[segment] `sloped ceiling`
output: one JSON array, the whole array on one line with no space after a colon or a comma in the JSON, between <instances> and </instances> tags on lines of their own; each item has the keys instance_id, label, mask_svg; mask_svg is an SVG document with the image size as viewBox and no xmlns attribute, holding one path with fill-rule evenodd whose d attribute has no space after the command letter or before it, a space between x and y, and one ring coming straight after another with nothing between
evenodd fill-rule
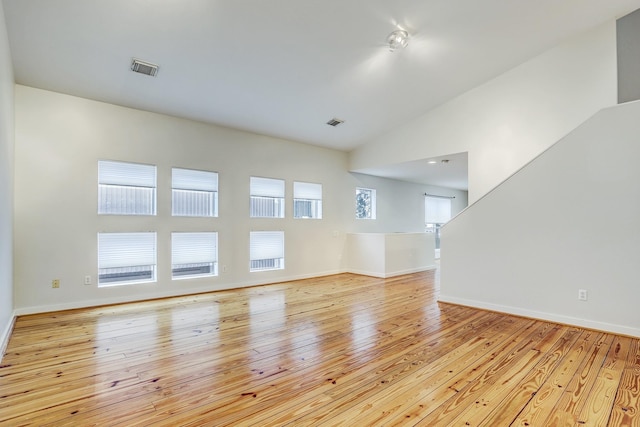
<instances>
[{"instance_id":1,"label":"sloped ceiling","mask_svg":"<svg viewBox=\"0 0 640 427\"><path fill-rule=\"evenodd\" d=\"M98 1L76 0L3 0L17 83L116 104L182 117L347 151L423 113L517 65L572 36L640 8L640 0L366 0L274 0L120 0ZM391 53L384 42L388 34L399 27L411 33L408 48ZM159 64L157 78L135 74L129 70L132 57ZM336 128L324 124L333 116L346 121Z\"/></svg>"}]
</instances>

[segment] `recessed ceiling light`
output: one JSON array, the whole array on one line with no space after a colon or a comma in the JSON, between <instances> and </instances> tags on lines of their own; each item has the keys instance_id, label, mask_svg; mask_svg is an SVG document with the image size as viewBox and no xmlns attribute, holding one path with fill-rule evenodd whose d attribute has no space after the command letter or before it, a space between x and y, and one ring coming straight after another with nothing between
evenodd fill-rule
<instances>
[{"instance_id":1,"label":"recessed ceiling light","mask_svg":"<svg viewBox=\"0 0 640 427\"><path fill-rule=\"evenodd\" d=\"M428 161L428 164L435 164L438 162L435 160L432 160Z\"/></svg>"},{"instance_id":2,"label":"recessed ceiling light","mask_svg":"<svg viewBox=\"0 0 640 427\"><path fill-rule=\"evenodd\" d=\"M441 163L446 164L450 162L450 160L448 159L443 159L442 158Z\"/></svg>"}]
</instances>

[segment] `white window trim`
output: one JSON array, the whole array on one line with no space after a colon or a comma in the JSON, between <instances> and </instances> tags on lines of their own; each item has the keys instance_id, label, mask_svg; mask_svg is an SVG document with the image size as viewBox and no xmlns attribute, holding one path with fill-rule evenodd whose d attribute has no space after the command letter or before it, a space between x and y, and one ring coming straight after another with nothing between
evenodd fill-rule
<instances>
[{"instance_id":1,"label":"white window trim","mask_svg":"<svg viewBox=\"0 0 640 427\"><path fill-rule=\"evenodd\" d=\"M99 215L149 216L155 216L157 212L157 167L154 165L130 162L107 160L98 160L98 204L97 211ZM141 190L149 190L150 204L150 211L146 212L125 212L115 211L114 207L108 208L103 204L103 198L108 200L109 191L119 187L120 189ZM107 200L106 205L110 205Z\"/></svg>"},{"instance_id":2,"label":"white window trim","mask_svg":"<svg viewBox=\"0 0 640 427\"><path fill-rule=\"evenodd\" d=\"M157 233L153 232L125 232L123 233L118 232L114 233L98 233L98 288L106 287L128 285L143 283L152 283L157 281ZM99 281L101 276L100 271L105 269L132 268L145 267L150 265L152 278L136 280L111 281L103 282Z\"/></svg>"},{"instance_id":3,"label":"white window trim","mask_svg":"<svg viewBox=\"0 0 640 427\"><path fill-rule=\"evenodd\" d=\"M179 280L206 277L214 277L218 275L218 232L205 231L203 232L171 232L171 272L172 280ZM211 264L212 271L208 273L194 274L175 275L174 270L176 265L187 265L190 264ZM207 245L213 242L212 246Z\"/></svg>"},{"instance_id":4,"label":"white window trim","mask_svg":"<svg viewBox=\"0 0 640 427\"><path fill-rule=\"evenodd\" d=\"M295 219L322 219L323 209L322 184L299 181L294 181L293 186L293 211ZM298 216L297 211L295 206L297 201L301 201L315 203L316 209L316 216Z\"/></svg>"},{"instance_id":5,"label":"white window trim","mask_svg":"<svg viewBox=\"0 0 640 427\"><path fill-rule=\"evenodd\" d=\"M355 200L356 204L356 219L365 220L375 220L377 216L377 200L376 189L361 187L356 187L356 196ZM358 212L357 211L358 207L358 203L357 198L359 191L366 191L370 192L371 196L370 205L370 211L369 216L363 217L358 216Z\"/></svg>"},{"instance_id":6,"label":"white window trim","mask_svg":"<svg viewBox=\"0 0 640 427\"><path fill-rule=\"evenodd\" d=\"M213 171L206 171L184 168L172 167L172 216L181 217L202 217L207 218L218 217L218 173ZM211 199L211 215L183 214L176 213L176 192L206 193Z\"/></svg>"},{"instance_id":7,"label":"white window trim","mask_svg":"<svg viewBox=\"0 0 640 427\"><path fill-rule=\"evenodd\" d=\"M285 180L277 178L270 178L251 176L250 179L250 218L285 218ZM256 209L254 203L256 204L261 200L266 203L270 201L272 204L271 209L278 212L278 216L266 215L256 215Z\"/></svg>"},{"instance_id":8,"label":"white window trim","mask_svg":"<svg viewBox=\"0 0 640 427\"><path fill-rule=\"evenodd\" d=\"M280 270L284 270L285 248L285 241L284 231L251 231L249 241L249 271L252 273L265 271ZM262 260L278 260L279 267L275 268L251 268L252 262Z\"/></svg>"}]
</instances>

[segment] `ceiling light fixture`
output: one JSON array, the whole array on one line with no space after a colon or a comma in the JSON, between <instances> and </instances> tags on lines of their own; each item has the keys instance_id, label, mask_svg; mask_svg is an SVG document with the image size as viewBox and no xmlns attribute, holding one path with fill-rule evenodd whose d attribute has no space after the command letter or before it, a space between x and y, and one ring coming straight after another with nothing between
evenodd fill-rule
<instances>
[{"instance_id":1,"label":"ceiling light fixture","mask_svg":"<svg viewBox=\"0 0 640 427\"><path fill-rule=\"evenodd\" d=\"M409 35L407 31L403 30L394 30L387 38L387 42L389 46L390 51L393 52L400 49L404 48L408 45Z\"/></svg>"}]
</instances>

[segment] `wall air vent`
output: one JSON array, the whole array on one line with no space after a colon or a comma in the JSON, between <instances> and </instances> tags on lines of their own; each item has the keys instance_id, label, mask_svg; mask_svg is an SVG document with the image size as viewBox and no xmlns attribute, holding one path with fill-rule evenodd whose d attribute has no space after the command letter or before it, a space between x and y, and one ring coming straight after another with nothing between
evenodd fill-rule
<instances>
[{"instance_id":1,"label":"wall air vent","mask_svg":"<svg viewBox=\"0 0 640 427\"><path fill-rule=\"evenodd\" d=\"M341 120L336 118L331 118L326 124L330 125L331 126L335 127L345 122L343 121L345 120Z\"/></svg>"},{"instance_id":2,"label":"wall air vent","mask_svg":"<svg viewBox=\"0 0 640 427\"><path fill-rule=\"evenodd\" d=\"M158 65L134 59L133 58L131 66L131 70L138 73L150 76L156 76L158 72Z\"/></svg>"}]
</instances>

